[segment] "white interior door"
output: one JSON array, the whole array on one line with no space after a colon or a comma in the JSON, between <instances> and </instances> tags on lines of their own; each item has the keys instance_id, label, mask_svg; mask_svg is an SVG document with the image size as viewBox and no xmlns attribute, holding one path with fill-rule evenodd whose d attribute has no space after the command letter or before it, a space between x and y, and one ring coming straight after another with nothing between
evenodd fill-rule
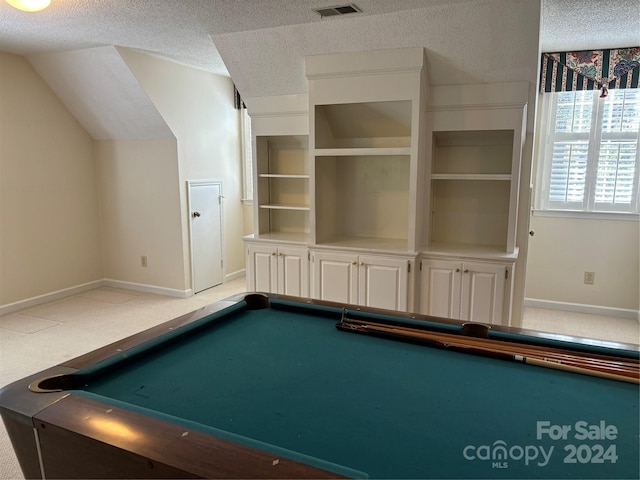
<instances>
[{"instance_id":1,"label":"white interior door","mask_svg":"<svg viewBox=\"0 0 640 480\"><path fill-rule=\"evenodd\" d=\"M223 283L222 247L222 182L188 182L190 218L192 278L194 294Z\"/></svg>"}]
</instances>

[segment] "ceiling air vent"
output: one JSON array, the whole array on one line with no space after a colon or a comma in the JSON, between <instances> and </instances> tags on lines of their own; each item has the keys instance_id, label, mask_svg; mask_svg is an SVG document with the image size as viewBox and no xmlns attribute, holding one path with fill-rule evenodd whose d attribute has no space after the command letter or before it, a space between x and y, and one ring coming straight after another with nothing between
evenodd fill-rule
<instances>
[{"instance_id":1,"label":"ceiling air vent","mask_svg":"<svg viewBox=\"0 0 640 480\"><path fill-rule=\"evenodd\" d=\"M361 11L356 5L352 4L337 6L318 8L312 10L317 13L322 17L325 17L338 15L342 15L354 13L360 13Z\"/></svg>"}]
</instances>

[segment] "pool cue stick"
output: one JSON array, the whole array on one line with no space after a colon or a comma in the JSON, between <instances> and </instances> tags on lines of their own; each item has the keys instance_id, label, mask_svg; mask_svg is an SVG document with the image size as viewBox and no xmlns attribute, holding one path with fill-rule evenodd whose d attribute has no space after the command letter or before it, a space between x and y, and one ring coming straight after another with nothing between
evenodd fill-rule
<instances>
[{"instance_id":1,"label":"pool cue stick","mask_svg":"<svg viewBox=\"0 0 640 480\"><path fill-rule=\"evenodd\" d=\"M569 365L553 361L542 359L524 357L524 363L537 366L565 371L575 373L598 377L607 379L620 381L630 383L640 384L640 376L637 375L633 377L605 372L597 370Z\"/></svg>"},{"instance_id":2,"label":"pool cue stick","mask_svg":"<svg viewBox=\"0 0 640 480\"><path fill-rule=\"evenodd\" d=\"M477 339L458 336L448 336L446 341L450 341L466 345L475 346L531 357L550 359L577 366L605 371L624 373L630 373L633 377L640 371L639 366L635 364L616 361L605 360L582 355L574 355L563 350L544 348L531 348L527 345L509 342L503 342L496 340Z\"/></svg>"},{"instance_id":3,"label":"pool cue stick","mask_svg":"<svg viewBox=\"0 0 640 480\"><path fill-rule=\"evenodd\" d=\"M448 335L444 340L437 336L433 337L429 334L425 334L421 332L411 332L403 331L402 334L415 338L426 338L438 340L447 345L449 349L457 349L462 352L466 348L468 349L467 353L471 353L505 359L521 358L528 359L536 359L555 363L553 364L577 368L610 375L624 376L637 382L640 375L640 371L636 369L625 369L615 365L597 364L590 364L583 361L576 361L571 358L558 358L553 356L553 352L536 352L532 354L515 349L497 349L492 346L486 346L479 342L469 343L466 341L460 341L463 337L454 336ZM388 331L393 333L394 327L386 327L370 326L373 330Z\"/></svg>"},{"instance_id":4,"label":"pool cue stick","mask_svg":"<svg viewBox=\"0 0 640 480\"><path fill-rule=\"evenodd\" d=\"M389 327L378 327L367 325L351 325L347 322L341 322L335 326L339 329L356 333L369 333L386 338L413 340L426 345L458 352L523 363L560 370L631 383L640 383L640 378L633 372L629 372L632 376L628 376L564 364L554 359L532 358L522 355L473 346L440 341L419 333L399 332Z\"/></svg>"},{"instance_id":5,"label":"pool cue stick","mask_svg":"<svg viewBox=\"0 0 640 480\"><path fill-rule=\"evenodd\" d=\"M537 351L532 353L518 348L507 348L499 345L497 349L494 344L485 345L486 340L482 339L469 339L464 337L448 335L444 338L437 336L433 336L428 333L403 331L402 333L408 335L416 336L421 338L425 336L433 339L442 341L447 344L478 349L485 351L499 351L507 355L517 355L526 358L537 358L548 361L552 361L566 365L571 365L576 367L599 371L612 374L626 375L633 378L637 377L640 373L637 369L626 369L616 365L611 365L604 363L598 363L594 364L586 362L583 358L576 358L569 356L554 356L554 352L548 351L541 352ZM370 326L375 329L377 328L385 330L389 328L396 330L392 327L386 327Z\"/></svg>"},{"instance_id":6,"label":"pool cue stick","mask_svg":"<svg viewBox=\"0 0 640 480\"><path fill-rule=\"evenodd\" d=\"M425 337L410 337L401 333L379 329L375 327L371 327L367 325L355 325L348 322L340 322L335 325L337 329L349 332L366 334L394 340L413 340L422 345L426 345L438 348L446 348L447 345L441 341Z\"/></svg>"},{"instance_id":7,"label":"pool cue stick","mask_svg":"<svg viewBox=\"0 0 640 480\"><path fill-rule=\"evenodd\" d=\"M554 357L560 360L570 360L575 363L581 363L596 366L601 365L611 369L617 367L623 370L628 370L633 373L640 368L640 362L631 360L625 360L615 357L598 354L589 354L585 352L579 352L553 347L546 347L499 340L473 337L454 334L435 332L414 328L373 322L352 318L346 318L350 322L369 325L375 327L392 328L396 330L411 333L425 334L444 341L453 341L466 344L475 344L484 347L489 345L493 348L504 350L513 350L524 351L530 356Z\"/></svg>"}]
</instances>

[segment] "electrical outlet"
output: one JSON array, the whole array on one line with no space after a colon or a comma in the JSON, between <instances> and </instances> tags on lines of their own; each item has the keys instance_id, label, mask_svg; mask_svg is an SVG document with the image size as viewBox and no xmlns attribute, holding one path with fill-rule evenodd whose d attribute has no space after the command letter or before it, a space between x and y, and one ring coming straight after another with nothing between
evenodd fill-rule
<instances>
[{"instance_id":1,"label":"electrical outlet","mask_svg":"<svg viewBox=\"0 0 640 480\"><path fill-rule=\"evenodd\" d=\"M147 267L148 265L148 263L147 256L141 256L141 267Z\"/></svg>"},{"instance_id":2,"label":"electrical outlet","mask_svg":"<svg viewBox=\"0 0 640 480\"><path fill-rule=\"evenodd\" d=\"M584 284L593 285L595 281L595 272L584 272Z\"/></svg>"}]
</instances>

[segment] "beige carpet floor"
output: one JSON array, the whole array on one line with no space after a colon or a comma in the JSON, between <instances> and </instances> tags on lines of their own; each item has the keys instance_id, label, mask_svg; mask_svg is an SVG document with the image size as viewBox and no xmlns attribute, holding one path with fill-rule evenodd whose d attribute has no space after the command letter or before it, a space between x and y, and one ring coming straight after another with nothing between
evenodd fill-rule
<instances>
[{"instance_id":1,"label":"beige carpet floor","mask_svg":"<svg viewBox=\"0 0 640 480\"><path fill-rule=\"evenodd\" d=\"M187 299L179 299L114 288L100 288L60 300L33 307L0 317L0 386L4 385L107 344L138 332L236 293L245 291L245 278L210 289ZM640 340L640 325L638 321L533 308L526 308L522 327L530 329L552 332L562 335L576 335L598 339L603 342L616 341L639 344ZM23 478L3 425L0 421L0 479L14 479Z\"/></svg>"}]
</instances>

